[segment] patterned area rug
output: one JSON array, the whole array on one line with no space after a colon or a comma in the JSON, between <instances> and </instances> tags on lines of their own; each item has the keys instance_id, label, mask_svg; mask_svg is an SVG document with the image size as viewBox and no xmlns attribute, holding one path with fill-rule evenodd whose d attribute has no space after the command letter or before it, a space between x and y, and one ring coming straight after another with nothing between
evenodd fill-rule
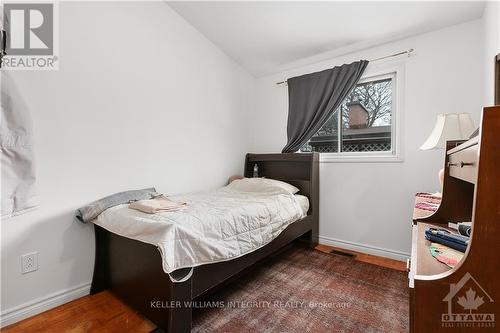
<instances>
[{"instance_id":1,"label":"patterned area rug","mask_svg":"<svg viewBox=\"0 0 500 333\"><path fill-rule=\"evenodd\" d=\"M206 300L198 302L194 315L192 332L368 332L408 332L409 309L408 302L409 294L406 273L374 265L356 261L348 257L329 254L297 246L296 245L279 256L270 260L259 268L229 285Z\"/></svg>"}]
</instances>

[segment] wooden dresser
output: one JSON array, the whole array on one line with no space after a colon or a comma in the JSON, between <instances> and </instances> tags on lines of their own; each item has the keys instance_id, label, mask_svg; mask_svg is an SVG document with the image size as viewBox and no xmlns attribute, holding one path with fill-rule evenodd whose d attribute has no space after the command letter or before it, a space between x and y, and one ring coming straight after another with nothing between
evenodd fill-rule
<instances>
[{"instance_id":1,"label":"wooden dresser","mask_svg":"<svg viewBox=\"0 0 500 333\"><path fill-rule=\"evenodd\" d=\"M441 204L437 211L426 217L413 220L411 259L408 264L410 292L410 332L428 333L437 332L500 332L500 167L500 106L484 108L479 136L467 141L447 141L445 161L445 174ZM425 240L424 232L427 227L447 228L449 222L468 222L472 220L472 233L468 248L463 258L454 268L450 268L433 258L428 248L429 242Z\"/></svg>"}]
</instances>

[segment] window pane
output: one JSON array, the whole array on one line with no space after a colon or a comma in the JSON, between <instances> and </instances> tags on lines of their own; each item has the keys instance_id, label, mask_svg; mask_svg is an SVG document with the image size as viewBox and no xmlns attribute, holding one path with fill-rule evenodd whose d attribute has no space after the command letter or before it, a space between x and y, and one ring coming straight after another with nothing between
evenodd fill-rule
<instances>
[{"instance_id":1,"label":"window pane","mask_svg":"<svg viewBox=\"0 0 500 333\"><path fill-rule=\"evenodd\" d=\"M344 101L338 109L314 136L301 149L302 152L308 152L312 151L321 152L338 152L339 144L338 140L341 138L341 152L358 152L391 151L392 147L391 136L392 106L392 78L385 78L361 83L356 86L353 91ZM341 130L339 134L339 120L338 118L341 113Z\"/></svg>"},{"instance_id":2,"label":"window pane","mask_svg":"<svg viewBox=\"0 0 500 333\"><path fill-rule=\"evenodd\" d=\"M391 125L392 103L392 78L367 82L357 85L351 94L344 102L341 106L342 114L342 131L341 136L343 152L360 152L383 151L391 151Z\"/></svg>"},{"instance_id":3,"label":"window pane","mask_svg":"<svg viewBox=\"0 0 500 333\"><path fill-rule=\"evenodd\" d=\"M327 121L322 127L300 150L303 152L309 152L313 151L318 152L338 152L338 112L335 112Z\"/></svg>"}]
</instances>

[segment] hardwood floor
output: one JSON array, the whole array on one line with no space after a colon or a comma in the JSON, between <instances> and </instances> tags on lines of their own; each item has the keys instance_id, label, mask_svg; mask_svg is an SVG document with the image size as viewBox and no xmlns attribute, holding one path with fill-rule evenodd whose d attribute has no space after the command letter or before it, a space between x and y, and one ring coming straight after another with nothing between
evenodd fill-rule
<instances>
[{"instance_id":1,"label":"hardwood floor","mask_svg":"<svg viewBox=\"0 0 500 333\"><path fill-rule=\"evenodd\" d=\"M153 324L124 304L110 293L106 291L94 295L90 295L60 306L35 316L1 329L1 333L40 332L65 332L76 333L97 332L101 333L122 332L132 332L137 333L150 332L157 327ZM324 252L329 253L334 250L352 255L356 261L357 260L401 271L405 271L406 267L405 263L398 261L324 245L318 245L315 249Z\"/></svg>"},{"instance_id":2,"label":"hardwood floor","mask_svg":"<svg viewBox=\"0 0 500 333\"><path fill-rule=\"evenodd\" d=\"M388 268L400 271L406 271L406 263L404 262L391 259L358 252L330 246L326 245L318 245L315 249L327 253L331 253L332 250L348 254L353 256L356 260L372 264Z\"/></svg>"},{"instance_id":3,"label":"hardwood floor","mask_svg":"<svg viewBox=\"0 0 500 333\"><path fill-rule=\"evenodd\" d=\"M40 332L63 332L78 333L97 332L101 333L122 332L127 332L142 333L151 332L156 326L128 307L108 292L105 291L97 294L86 296L48 311L1 329L1 333Z\"/></svg>"}]
</instances>

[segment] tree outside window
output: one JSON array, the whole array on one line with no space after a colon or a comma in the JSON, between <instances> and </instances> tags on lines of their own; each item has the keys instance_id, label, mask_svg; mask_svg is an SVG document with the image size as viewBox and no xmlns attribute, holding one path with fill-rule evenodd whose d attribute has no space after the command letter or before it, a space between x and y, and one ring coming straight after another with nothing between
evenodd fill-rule
<instances>
[{"instance_id":1,"label":"tree outside window","mask_svg":"<svg viewBox=\"0 0 500 333\"><path fill-rule=\"evenodd\" d=\"M391 151L393 145L391 133L392 127L394 74L382 77L365 80L358 84L340 106L313 137L310 141L302 147L300 151L337 152L359 152Z\"/></svg>"}]
</instances>

